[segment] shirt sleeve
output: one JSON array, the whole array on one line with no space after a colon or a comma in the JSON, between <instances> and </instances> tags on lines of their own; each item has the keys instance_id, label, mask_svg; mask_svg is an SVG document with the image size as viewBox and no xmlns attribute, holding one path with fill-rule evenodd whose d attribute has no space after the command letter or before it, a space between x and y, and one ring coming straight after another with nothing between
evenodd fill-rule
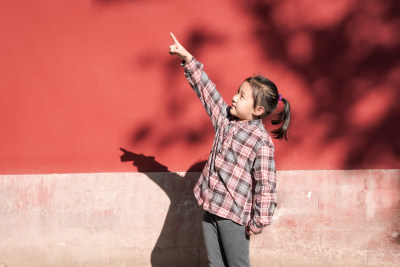
<instances>
[{"instance_id":1,"label":"shirt sleeve","mask_svg":"<svg viewBox=\"0 0 400 267\"><path fill-rule=\"evenodd\" d=\"M203 69L203 64L193 58L188 62L182 62L182 66L184 69L186 77L190 85L194 90L205 108L206 112L210 117L215 128L217 128L219 123L222 119L227 117L227 110L228 106L223 100L220 94L217 90L215 85L209 78Z\"/></svg>"},{"instance_id":2,"label":"shirt sleeve","mask_svg":"<svg viewBox=\"0 0 400 267\"><path fill-rule=\"evenodd\" d=\"M254 180L255 184L254 198L253 215L248 224L248 228L254 233L257 234L262 232L264 227L270 224L277 204L276 191L276 174L274 156L274 148L266 143L258 149L255 161L253 167Z\"/></svg>"}]
</instances>

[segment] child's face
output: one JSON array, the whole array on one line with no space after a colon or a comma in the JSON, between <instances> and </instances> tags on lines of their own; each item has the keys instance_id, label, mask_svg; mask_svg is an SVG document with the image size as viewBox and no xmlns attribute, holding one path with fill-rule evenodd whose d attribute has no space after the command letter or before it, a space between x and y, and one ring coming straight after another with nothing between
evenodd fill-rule
<instances>
[{"instance_id":1,"label":"child's face","mask_svg":"<svg viewBox=\"0 0 400 267\"><path fill-rule=\"evenodd\" d=\"M254 107L254 101L250 84L246 81L242 83L242 84L239 88L237 93L233 96L232 103L232 105L230 109L231 114L236 117L243 121L248 121L253 120L253 115L257 115L256 109Z\"/></svg>"}]
</instances>

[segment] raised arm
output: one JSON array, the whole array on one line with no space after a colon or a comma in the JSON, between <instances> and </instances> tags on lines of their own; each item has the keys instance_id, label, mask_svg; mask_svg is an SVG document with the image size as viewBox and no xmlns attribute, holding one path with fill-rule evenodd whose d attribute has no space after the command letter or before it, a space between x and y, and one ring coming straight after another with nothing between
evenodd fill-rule
<instances>
[{"instance_id":1,"label":"raised arm","mask_svg":"<svg viewBox=\"0 0 400 267\"><path fill-rule=\"evenodd\" d=\"M196 93L206 110L206 111L210 117L215 128L217 130L218 126L223 119L227 118L227 104L223 100L220 94L216 89L215 84L209 79L208 75L204 72L203 68L203 64L194 59L194 58L178 41L172 33L170 34L174 41L174 44L170 46L169 54L178 56L178 57L183 60L182 65L185 71L185 75L189 83Z\"/></svg>"}]
</instances>

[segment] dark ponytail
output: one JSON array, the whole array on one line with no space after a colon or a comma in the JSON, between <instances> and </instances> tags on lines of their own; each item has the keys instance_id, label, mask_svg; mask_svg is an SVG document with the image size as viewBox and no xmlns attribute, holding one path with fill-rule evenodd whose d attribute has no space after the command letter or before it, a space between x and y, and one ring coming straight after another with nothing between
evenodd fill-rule
<instances>
[{"instance_id":1,"label":"dark ponytail","mask_svg":"<svg viewBox=\"0 0 400 267\"><path fill-rule=\"evenodd\" d=\"M276 118L272 118L271 122L274 126L282 123L282 126L279 128L271 131L272 137L278 139L283 139L288 140L287 135L288 130L290 121L290 105L287 99L283 98L279 95L278 90L275 84L270 80L262 76L255 76L245 79L249 83L252 89L253 93L254 104L254 108L258 105L264 107L264 113L255 118L260 119L267 116L271 114L275 111L278 106L279 101L283 101L284 107L282 111L276 114Z\"/></svg>"},{"instance_id":2,"label":"dark ponytail","mask_svg":"<svg viewBox=\"0 0 400 267\"><path fill-rule=\"evenodd\" d=\"M284 105L284 107L282 111L276 114L276 118L271 120L272 125L277 125L282 123L282 126L279 128L271 131L273 137L277 139L281 139L285 138L285 140L288 140L287 135L288 130L290 122L290 105L288 100L282 97L281 100Z\"/></svg>"}]
</instances>

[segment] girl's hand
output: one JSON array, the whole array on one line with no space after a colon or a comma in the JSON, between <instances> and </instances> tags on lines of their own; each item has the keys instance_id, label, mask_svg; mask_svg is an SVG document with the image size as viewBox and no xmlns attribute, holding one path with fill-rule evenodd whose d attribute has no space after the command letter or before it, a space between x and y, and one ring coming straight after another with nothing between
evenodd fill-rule
<instances>
[{"instance_id":1,"label":"girl's hand","mask_svg":"<svg viewBox=\"0 0 400 267\"><path fill-rule=\"evenodd\" d=\"M170 33L170 34L174 41L174 44L170 46L170 51L168 52L172 55L177 55L178 57L186 62L189 62L192 58L193 57L178 41L172 33Z\"/></svg>"},{"instance_id":2,"label":"girl's hand","mask_svg":"<svg viewBox=\"0 0 400 267\"><path fill-rule=\"evenodd\" d=\"M244 228L246 229L246 230L247 235L251 236L249 235L254 235L254 234L249 228L249 227Z\"/></svg>"}]
</instances>

